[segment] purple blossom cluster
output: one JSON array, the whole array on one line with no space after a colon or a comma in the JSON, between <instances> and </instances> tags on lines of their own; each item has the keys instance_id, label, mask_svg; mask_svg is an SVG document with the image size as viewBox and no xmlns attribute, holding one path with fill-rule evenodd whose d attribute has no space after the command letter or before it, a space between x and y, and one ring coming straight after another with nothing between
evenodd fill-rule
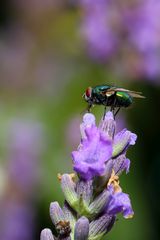
<instances>
[{"instance_id":1,"label":"purple blossom cluster","mask_svg":"<svg viewBox=\"0 0 160 240\"><path fill-rule=\"evenodd\" d=\"M89 240L99 239L110 231L114 224L117 217L117 214L122 213L124 218L131 218L134 213L132 208L130 199L128 194L124 193L120 185L119 176L124 171L128 173L130 165L130 161L126 156L127 149L136 142L137 136L133 133L126 129L116 133L116 124L112 112L106 112L105 118L101 120L99 126L96 126L95 116L90 113L86 113L83 118L83 122L80 126L81 136L81 141L77 150L72 152L73 169L77 173L58 175L58 176L65 199L63 209L59 206L58 202L52 202L50 206L50 215L53 223L57 231L57 235L54 237L50 229L44 229L41 233L41 240L50 240L55 238L62 239L91 239Z\"/></svg>"},{"instance_id":2,"label":"purple blossom cluster","mask_svg":"<svg viewBox=\"0 0 160 240\"><path fill-rule=\"evenodd\" d=\"M160 73L159 67L160 59L160 27L159 23L160 13L160 2L157 0L143 0L135 1L133 0L129 1L119 0L121 1L105 0L96 1L86 0L79 0L82 11L81 33L86 43L89 55L95 60L102 61L102 62L113 59L113 64L117 64L126 70L135 71L137 75L145 76L149 78L156 78Z\"/></svg>"}]
</instances>

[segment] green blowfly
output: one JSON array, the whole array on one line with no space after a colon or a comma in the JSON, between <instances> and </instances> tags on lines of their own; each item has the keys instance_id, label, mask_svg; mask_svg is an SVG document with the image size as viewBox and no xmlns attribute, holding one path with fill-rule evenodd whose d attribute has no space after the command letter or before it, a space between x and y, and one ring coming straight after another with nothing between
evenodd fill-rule
<instances>
[{"instance_id":1,"label":"green blowfly","mask_svg":"<svg viewBox=\"0 0 160 240\"><path fill-rule=\"evenodd\" d=\"M94 105L103 105L105 106L104 115L105 116L106 111L106 107L110 106L115 118L116 115L119 111L121 107L129 107L133 102L133 98L145 98L142 94L141 92L132 91L130 90L124 89L120 87L116 87L107 85L97 85L99 86L92 87L88 87L83 95L84 98L87 103L88 101L88 107L87 109L89 113L91 108Z\"/></svg>"}]
</instances>

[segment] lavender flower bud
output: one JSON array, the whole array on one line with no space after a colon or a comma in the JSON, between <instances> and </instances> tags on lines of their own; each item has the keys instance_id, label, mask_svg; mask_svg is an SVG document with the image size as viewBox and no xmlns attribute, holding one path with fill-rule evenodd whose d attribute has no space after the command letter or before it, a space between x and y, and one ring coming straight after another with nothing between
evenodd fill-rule
<instances>
[{"instance_id":1,"label":"lavender flower bud","mask_svg":"<svg viewBox=\"0 0 160 240\"><path fill-rule=\"evenodd\" d=\"M93 217L94 217L100 213L105 207L108 201L110 196L110 193L106 188L102 193L97 196L99 197L96 197L94 201L90 204L89 209L89 214Z\"/></svg>"},{"instance_id":2,"label":"lavender flower bud","mask_svg":"<svg viewBox=\"0 0 160 240\"><path fill-rule=\"evenodd\" d=\"M112 157L114 157L118 156L127 150L127 149L130 145L134 145L137 138L136 134L133 133L125 129L122 130L122 131L117 134L116 135L113 142L113 150Z\"/></svg>"},{"instance_id":3,"label":"lavender flower bud","mask_svg":"<svg viewBox=\"0 0 160 240\"><path fill-rule=\"evenodd\" d=\"M130 160L126 158L125 154L123 154L119 156L115 159L114 159L113 163L114 161L113 165L113 169L116 175L120 175L125 169L127 174L129 171L130 164Z\"/></svg>"},{"instance_id":4,"label":"lavender flower bud","mask_svg":"<svg viewBox=\"0 0 160 240\"><path fill-rule=\"evenodd\" d=\"M57 202L53 202L52 204L51 202L50 209L50 214L52 221L55 226L56 229L58 233L59 238L66 238L70 237L71 228L70 225L70 221L66 220L65 217L64 213Z\"/></svg>"},{"instance_id":5,"label":"lavender flower bud","mask_svg":"<svg viewBox=\"0 0 160 240\"><path fill-rule=\"evenodd\" d=\"M79 202L77 194L75 190L75 188L76 186L71 177L69 174L63 174L61 178L61 187L64 194L67 202L70 203L68 204L74 208L74 209L78 207L78 202Z\"/></svg>"},{"instance_id":6,"label":"lavender flower bud","mask_svg":"<svg viewBox=\"0 0 160 240\"><path fill-rule=\"evenodd\" d=\"M74 234L74 240L86 240L88 239L89 229L89 222L87 218L83 216L84 217L82 217L76 222Z\"/></svg>"},{"instance_id":7,"label":"lavender flower bud","mask_svg":"<svg viewBox=\"0 0 160 240\"><path fill-rule=\"evenodd\" d=\"M111 216L107 214L105 214L103 215L96 220L92 221L89 226L89 239L91 240L95 240L96 238L96 240L100 239L103 235L110 231L115 221L115 216Z\"/></svg>"},{"instance_id":8,"label":"lavender flower bud","mask_svg":"<svg viewBox=\"0 0 160 240\"><path fill-rule=\"evenodd\" d=\"M79 198L81 197L87 204L88 206L90 202L93 194L93 187L92 182L94 181L90 180L86 181L81 179L82 180L78 181L77 186L76 192L77 192Z\"/></svg>"},{"instance_id":9,"label":"lavender flower bud","mask_svg":"<svg viewBox=\"0 0 160 240\"><path fill-rule=\"evenodd\" d=\"M53 234L52 233L50 229L47 228L41 231L40 240L54 240Z\"/></svg>"},{"instance_id":10,"label":"lavender flower bud","mask_svg":"<svg viewBox=\"0 0 160 240\"><path fill-rule=\"evenodd\" d=\"M55 226L61 221L64 221L65 220L65 216L61 208L60 207L58 202L52 202L50 205L50 216L52 221Z\"/></svg>"}]
</instances>

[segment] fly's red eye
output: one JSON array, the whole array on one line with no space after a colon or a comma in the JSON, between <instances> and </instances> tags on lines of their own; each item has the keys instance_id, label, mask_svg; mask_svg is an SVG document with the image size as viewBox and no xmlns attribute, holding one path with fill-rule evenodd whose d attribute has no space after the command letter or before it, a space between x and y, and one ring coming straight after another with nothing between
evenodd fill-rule
<instances>
[{"instance_id":1,"label":"fly's red eye","mask_svg":"<svg viewBox=\"0 0 160 240\"><path fill-rule=\"evenodd\" d=\"M86 89L86 95L88 98L91 97L91 88L90 87Z\"/></svg>"}]
</instances>

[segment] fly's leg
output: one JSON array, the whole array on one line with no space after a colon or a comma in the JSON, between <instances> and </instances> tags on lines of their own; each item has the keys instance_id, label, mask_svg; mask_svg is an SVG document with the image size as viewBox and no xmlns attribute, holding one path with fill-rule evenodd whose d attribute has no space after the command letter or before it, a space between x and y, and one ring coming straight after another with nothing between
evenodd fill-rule
<instances>
[{"instance_id":1,"label":"fly's leg","mask_svg":"<svg viewBox=\"0 0 160 240\"><path fill-rule=\"evenodd\" d=\"M114 120L115 118L115 117L118 113L119 112L121 107L120 106L114 114Z\"/></svg>"},{"instance_id":2,"label":"fly's leg","mask_svg":"<svg viewBox=\"0 0 160 240\"><path fill-rule=\"evenodd\" d=\"M114 119L115 121L115 116L117 114L117 111L115 115L115 113L114 111L116 106L116 96L114 99L113 105L112 103L110 111L113 113Z\"/></svg>"},{"instance_id":3,"label":"fly's leg","mask_svg":"<svg viewBox=\"0 0 160 240\"><path fill-rule=\"evenodd\" d=\"M115 114L114 109L115 111L114 105L113 107L112 105L110 110L113 114L113 115L115 121Z\"/></svg>"},{"instance_id":4,"label":"fly's leg","mask_svg":"<svg viewBox=\"0 0 160 240\"><path fill-rule=\"evenodd\" d=\"M106 104L104 108L103 121L105 118L107 108Z\"/></svg>"},{"instance_id":5,"label":"fly's leg","mask_svg":"<svg viewBox=\"0 0 160 240\"><path fill-rule=\"evenodd\" d=\"M106 112L107 110L108 98L106 98L106 102L104 104L105 107L104 108L103 121L105 118Z\"/></svg>"},{"instance_id":6,"label":"fly's leg","mask_svg":"<svg viewBox=\"0 0 160 240\"><path fill-rule=\"evenodd\" d=\"M91 111L92 104L88 104L87 111L89 114Z\"/></svg>"},{"instance_id":7,"label":"fly's leg","mask_svg":"<svg viewBox=\"0 0 160 240\"><path fill-rule=\"evenodd\" d=\"M111 112L114 112L114 105L112 105L110 109Z\"/></svg>"}]
</instances>

